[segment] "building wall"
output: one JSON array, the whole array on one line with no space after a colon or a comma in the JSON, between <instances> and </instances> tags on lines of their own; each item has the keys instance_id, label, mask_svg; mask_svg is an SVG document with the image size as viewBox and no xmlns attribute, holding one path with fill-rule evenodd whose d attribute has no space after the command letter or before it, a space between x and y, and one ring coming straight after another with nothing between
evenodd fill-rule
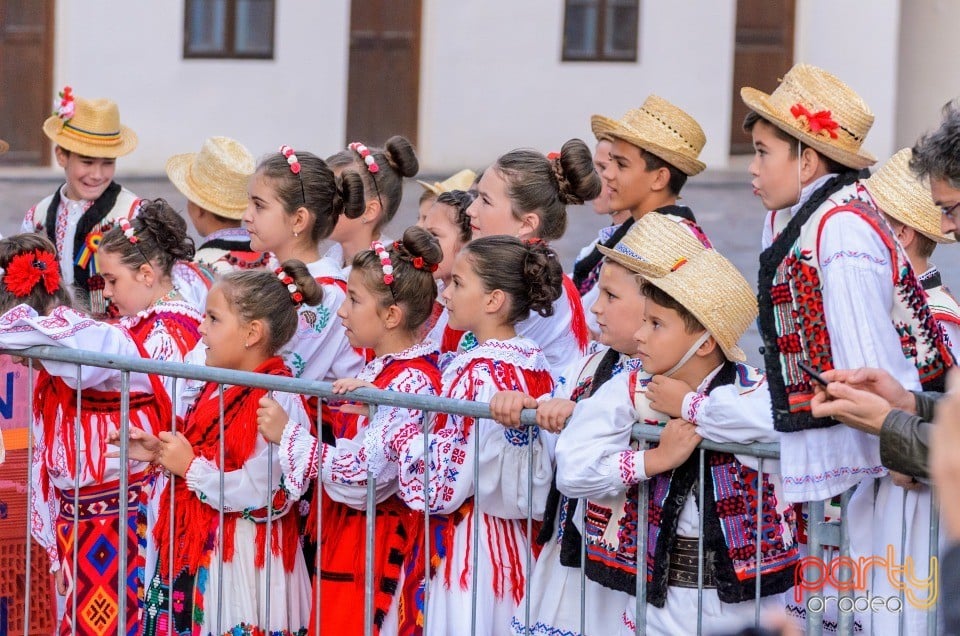
<instances>
[{"instance_id":1,"label":"building wall","mask_svg":"<svg viewBox=\"0 0 960 636\"><path fill-rule=\"evenodd\" d=\"M872 0L868 3L857 0L798 0L797 7L795 50L795 61L809 63L828 70L850 86L861 96L875 115L875 122L863 146L882 162L899 148L896 141L897 119L897 77L901 59L898 51L900 24L900 0Z\"/></svg>"},{"instance_id":2,"label":"building wall","mask_svg":"<svg viewBox=\"0 0 960 636\"><path fill-rule=\"evenodd\" d=\"M690 112L703 125L708 141L701 158L710 166L723 166L727 162L730 119L735 0L703 3L696 0L655 1L641 0L638 63L561 62L563 3L556 0L488 0L484 2L450 2L446 0L424 0L419 146L424 170L446 172L463 167L482 167L513 147L531 147L544 151L557 150L566 139L578 136L593 145L589 119L595 112L618 118L628 109L639 106L649 93L656 93Z\"/></svg>"},{"instance_id":3,"label":"building wall","mask_svg":"<svg viewBox=\"0 0 960 636\"><path fill-rule=\"evenodd\" d=\"M349 0L284 0L276 5L275 60L183 60L184 1L178 0L159 2L117 2L110 0L57 1L54 73L55 87L70 84L81 97L108 97L118 102L123 123L133 128L139 136L139 148L119 162L120 173L160 173L169 155L198 150L204 137L223 134L241 140L257 157L284 144L325 154L343 143L345 123L349 10Z\"/></svg>"},{"instance_id":4,"label":"building wall","mask_svg":"<svg viewBox=\"0 0 960 636\"><path fill-rule=\"evenodd\" d=\"M957 47L957 28L960 23L960 4L954 0L911 0L902 6L900 39L899 43L901 70L898 79L898 99L896 144L898 148L912 146L918 136L938 125L942 105L960 95L960 51Z\"/></svg>"}]
</instances>

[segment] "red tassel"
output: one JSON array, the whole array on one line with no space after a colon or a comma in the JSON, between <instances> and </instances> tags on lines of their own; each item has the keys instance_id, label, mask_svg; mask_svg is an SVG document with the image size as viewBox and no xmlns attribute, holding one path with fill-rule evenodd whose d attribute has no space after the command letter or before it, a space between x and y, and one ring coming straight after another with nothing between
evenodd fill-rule
<instances>
[{"instance_id":1,"label":"red tassel","mask_svg":"<svg viewBox=\"0 0 960 636\"><path fill-rule=\"evenodd\" d=\"M590 335L587 325L584 310L579 293L573 281L565 273L563 276L563 288L566 293L572 315L571 322L571 328L575 337L581 354L584 354L589 343Z\"/></svg>"}]
</instances>

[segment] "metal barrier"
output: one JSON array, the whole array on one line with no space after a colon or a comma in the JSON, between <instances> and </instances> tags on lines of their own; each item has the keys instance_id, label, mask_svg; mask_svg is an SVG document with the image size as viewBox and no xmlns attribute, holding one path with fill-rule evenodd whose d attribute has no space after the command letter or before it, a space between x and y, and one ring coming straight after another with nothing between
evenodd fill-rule
<instances>
[{"instance_id":1,"label":"metal barrier","mask_svg":"<svg viewBox=\"0 0 960 636\"><path fill-rule=\"evenodd\" d=\"M44 346L17 351L0 352L27 358L32 369L34 360L48 360L76 364L78 377L83 366L113 369L119 373L121 392L121 440L127 440L130 423L130 373L141 373L218 383L220 390L220 466L224 466L223 422L224 407L222 390L225 385L245 386L325 398L345 398L334 394L330 383L135 358L130 358ZM389 405L422 410L426 423L434 413L447 413L476 418L490 418L488 404L359 388L345 397L375 406ZM374 538L376 518L376 478L368 473L366 484L366 520L364 602L364 635L374 634ZM824 546L838 546L840 557L850 557L849 532L846 523L824 522L824 502L809 503L808 547L811 555L820 554ZM764 462L780 458L778 444L720 444L704 440L699 447L700 475L704 475L706 450L758 457L760 474L764 472ZM638 525L638 562L635 599L636 635L645 633L647 583L644 566L648 524L641 521ZM125 634L126 572L128 554L121 548L118 555L118 636ZM759 564L762 535L762 505L757 504L757 576L755 580L755 625L760 626L761 570ZM424 435L424 524L429 530L431 514L429 502L430 476L430 435ZM532 551L527 549L523 615L525 631L531 634L530 589L533 567ZM473 513L472 590L477 591L480 502L476 502ZM698 544L698 634L703 630L702 618L704 538L701 531ZM533 453L527 467L527 537L533 538ZM635 424L634 437L641 448L659 439L659 427ZM431 591L430 562L426 562L423 595L423 624L430 626L429 601ZM223 560L222 552L218 561L217 633L225 633L219 616L223 606ZM807 611L806 630L808 634L822 634L822 606L820 612ZM931 558L937 557L938 511L932 506L930 532ZM585 632L585 573L580 567L580 632ZM853 612L841 612L836 633L853 633ZM78 454L74 495L74 533L79 509L79 458ZM471 601L471 625L476 629L478 613L483 611L474 592ZM937 611L927 612L926 633L937 634ZM74 440L78 449L81 445L79 420L81 393L76 391L77 420ZM26 550L26 599L30 599L31 550ZM318 620L322 605L319 584L315 588L313 620ZM423 559L430 559L430 531L423 532ZM838 581L850 581L850 564L838 567ZM638 510L647 509L648 489L640 487ZM127 497L119 497L119 520L127 518ZM128 492L129 474L121 470L119 492ZM528 426L535 424L535 411L524 411L521 422ZM121 466L127 463L128 448L125 442L118 448ZM76 577L78 541L73 541L73 581ZM270 559L265 559L266 588L270 588ZM75 621L77 602L75 586L70 601ZM26 611L22 634L29 634L30 618ZM267 631L270 631L270 595L266 602ZM850 498L850 492L843 494L840 510L845 510ZM479 462L474 461L474 486L479 482ZM704 478L699 483L698 501L704 501ZM218 512L221 537L224 525L223 505ZM272 514L267 513L267 538L271 537ZM581 542L581 564L585 563L586 541ZM317 538L321 536L323 518L318 514ZM474 435L474 452L479 456L479 435ZM35 476L28 472L28 489L34 487ZM849 588L840 592L840 598L851 598ZM704 525L704 509L699 505L701 529ZM586 507L581 505L578 512L582 524ZM166 557L173 563L173 541ZM223 494L224 472L220 470L220 489ZM315 558L319 577L320 548ZM167 610L172 612L173 600L170 594ZM30 452L35 447L31 427ZM170 427L176 431L176 413ZM272 464L274 450L271 444L269 458ZM317 479L317 487L322 492L322 480ZM273 493L272 479L267 491ZM30 534L29 515L26 532ZM176 405L176 391L171 397Z\"/></svg>"}]
</instances>

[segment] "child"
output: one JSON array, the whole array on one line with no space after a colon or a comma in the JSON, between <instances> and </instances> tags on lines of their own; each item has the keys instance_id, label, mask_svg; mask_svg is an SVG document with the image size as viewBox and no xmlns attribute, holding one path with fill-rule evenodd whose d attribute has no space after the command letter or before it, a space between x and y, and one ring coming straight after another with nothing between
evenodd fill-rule
<instances>
[{"instance_id":1,"label":"child","mask_svg":"<svg viewBox=\"0 0 960 636\"><path fill-rule=\"evenodd\" d=\"M139 198L113 181L117 158L133 152L137 145L137 137L134 131L120 123L119 109L115 103L106 99L88 100L74 96L68 85L60 94L61 100L56 112L43 123L43 132L55 145L57 164L64 169L66 181L56 192L40 201L26 213L20 231L44 233L55 245L64 282L73 288L78 305L89 308L94 315L106 314L106 305L102 296L103 282L94 255L104 233L120 219L129 219L136 213Z\"/></svg>"},{"instance_id":2,"label":"child","mask_svg":"<svg viewBox=\"0 0 960 636\"><path fill-rule=\"evenodd\" d=\"M187 199L187 212L197 232L205 239L196 252L194 261L220 275L236 270L260 268L267 264L268 254L252 251L249 234L241 225L241 220L248 206L248 182L255 169L254 158L241 143L226 137L211 137L204 141L200 152L176 155L167 160L166 174L174 185Z\"/></svg>"},{"instance_id":3,"label":"child","mask_svg":"<svg viewBox=\"0 0 960 636\"><path fill-rule=\"evenodd\" d=\"M250 205L243 219L251 238L251 247L256 251L273 253L279 262L294 259L303 261L322 288L322 303L298 305L299 325L297 331L281 353L295 377L328 381L357 375L363 363L361 355L350 347L343 325L335 315L345 297L346 284L338 264L327 258L319 258L319 243L328 237L341 216L354 218L363 213L364 205L361 180L353 172L337 178L323 160L309 152L295 153L289 146L283 146L279 152L267 155L260 163L249 185Z\"/></svg>"},{"instance_id":4,"label":"child","mask_svg":"<svg viewBox=\"0 0 960 636\"><path fill-rule=\"evenodd\" d=\"M71 586L77 596L77 622L82 625L91 620L88 630L100 629L94 608L102 604L104 595L116 602L117 555L106 564L90 555L102 541L120 544L117 501L121 464L107 453L107 438L120 427L120 374L117 370L83 367L78 378L76 364L45 361L35 387L34 402L36 429L33 463L39 486L32 491L32 533L47 550L61 593ZM0 320L0 342L4 347L21 348L41 344L179 362L198 340L199 311L181 298L173 286L170 273L174 260L192 257L192 246L183 219L161 200L148 203L139 217L124 229L114 228L104 236L98 255L105 284L104 293L124 315L118 326L98 322L65 306L54 306L65 298L52 298L44 306L31 302L10 309ZM137 599L143 580L142 568L153 561L152 545L140 552L144 519L149 512L136 504L146 501L150 477L143 462L129 464L129 507L126 539L128 576L126 632L137 630ZM131 373L130 378L130 424L153 432L171 423L170 380L166 386L156 376ZM17 298L27 298L23 284L42 279L48 293L53 294L56 265L51 249L34 248L15 265L11 262L4 276L7 291ZM23 235L6 240L29 250L32 240ZM72 507L77 483L83 507L76 514ZM69 602L62 629L70 630L73 603ZM82 560L74 564L72 543L79 540ZM75 426L79 426L84 444L77 448ZM77 414L77 391L81 397Z\"/></svg>"},{"instance_id":5,"label":"child","mask_svg":"<svg viewBox=\"0 0 960 636\"><path fill-rule=\"evenodd\" d=\"M160 557L147 591L144 634L265 633L287 635L304 633L309 619L309 579L299 542L298 517L281 472L279 455L259 433L257 410L266 390L208 382L187 414L179 433L161 432L158 438L140 430L131 434L130 456L160 464L179 479L164 488L153 533ZM263 270L236 272L225 275L210 291L201 328L208 366L286 377L291 373L276 352L294 336L298 321L296 306L301 302L319 304L321 290L302 261L285 262L275 273ZM274 392L276 403L298 421L308 421L303 397ZM218 525L219 510L223 510L223 528ZM167 612L172 594L173 616ZM268 517L272 534L267 537ZM173 549L173 562L167 557Z\"/></svg>"},{"instance_id":6,"label":"child","mask_svg":"<svg viewBox=\"0 0 960 636\"><path fill-rule=\"evenodd\" d=\"M464 169L442 181L431 183L420 180L416 180L424 189L418 203L418 225L441 194L454 191L468 191L477 178L476 172L468 169Z\"/></svg>"},{"instance_id":7,"label":"child","mask_svg":"<svg viewBox=\"0 0 960 636\"><path fill-rule=\"evenodd\" d=\"M719 442L775 441L762 373L742 363L746 356L735 344L756 317L756 302L749 284L729 262L713 250L705 250L667 266L656 260L639 262L636 269L644 276L644 322L635 335L643 370L618 375L577 406L557 443L557 486L564 494L587 498L585 528L588 577L629 596L635 592L638 554L635 530L638 521L637 488L649 488L648 539L643 551L648 588L644 633L667 634L695 633L697 626L697 563L687 564L685 555L697 553L698 535L703 534L705 556L702 620L714 630L731 631L753 620L756 564L755 539L757 493L761 498L764 518L761 591L763 607L783 608L782 593L793 585L794 569L799 560L792 509L778 496L777 477L756 472L755 459L707 451L705 475L699 475L699 457L692 452L703 437ZM665 425L659 445L647 450L637 450L631 439L632 424L637 421ZM648 395L660 377L687 385L682 407ZM634 633L634 598L627 600L621 633ZM691 486L702 478L706 500L697 502ZM701 529L698 510L704 515L706 526Z\"/></svg>"},{"instance_id":8,"label":"child","mask_svg":"<svg viewBox=\"0 0 960 636\"><path fill-rule=\"evenodd\" d=\"M567 204L580 204L600 194L600 180L593 166L590 151L582 141L574 139L566 142L559 152L547 157L531 150L515 150L502 156L484 172L478 185L478 197L468 210L475 238L501 234L525 239L558 240L564 233L567 221L566 208ZM589 337L579 293L569 278L564 275L562 293L549 317L532 314L517 325L517 331L537 343L543 350L554 374L558 375L585 352ZM461 348L468 348L472 344L469 334L461 343Z\"/></svg>"},{"instance_id":9,"label":"child","mask_svg":"<svg viewBox=\"0 0 960 636\"><path fill-rule=\"evenodd\" d=\"M443 256L435 275L440 293L451 283L452 268L457 254L472 238L470 219L466 212L474 200L474 195L464 191L455 190L441 193L418 221L418 226L422 227L439 240ZM449 327L442 297L438 295L431 318L425 326L428 330L427 339L431 340L439 345L441 353L456 353L464 332Z\"/></svg>"},{"instance_id":10,"label":"child","mask_svg":"<svg viewBox=\"0 0 960 636\"><path fill-rule=\"evenodd\" d=\"M400 495L413 510L437 512L437 528L431 530L431 576L426 634L467 633L471 628L471 594L477 595L477 634L502 634L522 597L528 572L523 557L532 547L526 529L528 516L541 519L552 476L551 439L535 427L529 430L506 429L491 420L441 414L435 420L430 437L430 483L424 492L424 434L411 424L397 437L396 448L401 460ZM478 345L449 362L443 373L443 397L486 402L496 391L517 390L538 397L552 390L552 381L544 355L534 342L517 334L515 325L532 312L549 316L562 290L562 270L555 253L541 242L525 242L509 236L488 236L466 244L453 265L452 284L443 291L451 327L474 332ZM529 461L533 463L532 499L527 499ZM473 549L477 549L478 569L473 570ZM474 537L474 514L480 529ZM474 482L475 464L481 481Z\"/></svg>"},{"instance_id":11,"label":"child","mask_svg":"<svg viewBox=\"0 0 960 636\"><path fill-rule=\"evenodd\" d=\"M827 419L816 419L810 414L811 382L796 364L802 360L819 370L871 367L887 369L907 389L943 388L943 377L953 361L910 262L860 182L861 170L876 160L861 148L874 116L856 93L836 77L816 67L801 64L791 68L772 95L745 86L740 95L750 109L743 126L751 134L756 152L750 167L754 189L769 213L764 226L758 290L760 305L759 323L777 430L784 431L781 442L781 462L786 496L793 501L826 500L856 486L848 511L851 530L850 542L852 558L886 554L887 545L901 546L901 525L888 520L903 519L907 550L897 558L912 557L917 564L926 564L930 494L925 488L905 492L895 485L880 461L878 438ZM889 631L905 618L908 630L923 629L924 613L905 606L902 616L886 611L858 614L868 630ZM870 592L884 597L898 593L890 584L880 579Z\"/></svg>"},{"instance_id":12,"label":"child","mask_svg":"<svg viewBox=\"0 0 960 636\"><path fill-rule=\"evenodd\" d=\"M609 380L621 372L639 368L635 335L643 320L643 296L640 292L641 279L636 275L641 260L667 261L671 265L677 258L690 257L706 249L680 224L663 215L655 214L641 218L612 250L600 245L604 260L597 285L598 299L590 309L597 319L602 347L573 364L561 377L551 396L544 396L539 400L514 392L500 392L491 399L491 410L495 419L506 425L518 426L521 408L537 408L537 422L541 429L560 433L578 401L587 399ZM626 592L615 592L589 579L583 591L586 604L581 609L581 536L575 520L579 518L582 502L561 496L554 483L548 496L543 527L537 541L545 546L537 560L530 589L530 624L535 633L560 633L579 634L581 612L586 617L585 634L617 633L621 622L620 614L628 598ZM526 634L526 610L522 603L510 624L514 634Z\"/></svg>"},{"instance_id":13,"label":"child","mask_svg":"<svg viewBox=\"0 0 960 636\"><path fill-rule=\"evenodd\" d=\"M928 302L935 318L938 322L955 358L960 344L960 306L949 290L942 282L940 272L929 260L938 243L951 243L955 240L942 233L940 227L941 211L933 202L929 188L919 181L909 168L912 152L908 147L897 152L877 171L862 183L877 208L881 211L907 255L926 293Z\"/></svg>"},{"instance_id":14,"label":"child","mask_svg":"<svg viewBox=\"0 0 960 636\"><path fill-rule=\"evenodd\" d=\"M399 460L393 439L408 425L422 432L422 411L381 405L372 418L343 411L332 421L336 444L324 444L311 435L309 423L289 420L273 401L265 398L261 411L261 432L272 442L280 444L280 456L287 484L297 493L305 491L308 480L320 477L323 483L320 589L323 608L314 608L314 629L319 626L321 632L362 633L364 624L364 564L368 470L377 479L374 598L375 633L411 633L416 630L416 593L423 576L421 548L423 517L406 507L396 495ZM429 317L436 292L433 273L442 255L437 241L421 228L411 227L401 240L386 249L379 242L355 256L348 282L348 298L338 311L353 346L372 349L377 356L365 366L356 379L337 380L333 389L340 394L363 387L434 396L440 395L441 381L435 344L421 341L422 323Z\"/></svg>"},{"instance_id":15,"label":"child","mask_svg":"<svg viewBox=\"0 0 960 636\"><path fill-rule=\"evenodd\" d=\"M385 244L392 242L381 235L383 229L393 218L399 208L402 199L403 177L414 177L419 170L419 162L412 144L403 136L393 136L387 140L383 149L370 148L359 142L351 143L347 149L328 158L329 166L339 174L349 172L359 175L363 183L363 190L366 204L359 216L339 218L330 238L335 242L325 254L343 268L346 275L356 253L367 248L373 240L379 240Z\"/></svg>"}]
</instances>

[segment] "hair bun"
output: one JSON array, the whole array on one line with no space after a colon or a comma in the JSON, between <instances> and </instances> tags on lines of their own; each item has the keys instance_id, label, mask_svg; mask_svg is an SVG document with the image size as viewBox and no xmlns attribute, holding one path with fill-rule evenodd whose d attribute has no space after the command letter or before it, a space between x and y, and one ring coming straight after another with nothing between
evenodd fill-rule
<instances>
[{"instance_id":1,"label":"hair bun","mask_svg":"<svg viewBox=\"0 0 960 636\"><path fill-rule=\"evenodd\" d=\"M565 204L581 204L586 201L596 198L600 193L602 184L593 162L593 158L589 148L581 139L571 139L564 143L558 157L550 161L558 182L560 199Z\"/></svg>"},{"instance_id":2,"label":"hair bun","mask_svg":"<svg viewBox=\"0 0 960 636\"><path fill-rule=\"evenodd\" d=\"M414 177L419 171L419 162L413 145L404 136L396 135L389 138L385 144L383 154L391 168L392 168L404 177Z\"/></svg>"},{"instance_id":3,"label":"hair bun","mask_svg":"<svg viewBox=\"0 0 960 636\"><path fill-rule=\"evenodd\" d=\"M323 293L322 289L310 272L306 265L302 261L295 259L291 259L284 262L281 266L282 271L292 278L297 290L302 296L302 303L309 306L317 306L323 301Z\"/></svg>"},{"instance_id":4,"label":"hair bun","mask_svg":"<svg viewBox=\"0 0 960 636\"><path fill-rule=\"evenodd\" d=\"M191 260L196 252L193 240L188 234L186 221L162 197L154 200L143 200L138 214L132 223L140 226L140 232L148 232L159 250L170 256L174 261Z\"/></svg>"},{"instance_id":5,"label":"hair bun","mask_svg":"<svg viewBox=\"0 0 960 636\"><path fill-rule=\"evenodd\" d=\"M359 218L365 210L364 186L361 178L356 172L346 171L340 176L335 178L335 190L333 200L333 207L335 214L342 214L349 219Z\"/></svg>"},{"instance_id":6,"label":"hair bun","mask_svg":"<svg viewBox=\"0 0 960 636\"><path fill-rule=\"evenodd\" d=\"M526 283L531 310L536 312L543 317L551 316L554 312L553 303L562 296L563 274L562 269L556 252L540 239L535 239L524 242L526 253L523 260L523 278Z\"/></svg>"},{"instance_id":7,"label":"hair bun","mask_svg":"<svg viewBox=\"0 0 960 636\"><path fill-rule=\"evenodd\" d=\"M411 226L405 230L402 239L394 244L397 255L415 264L417 258L422 259L423 267L416 268L431 271L442 261L443 255L438 239L421 227Z\"/></svg>"}]
</instances>

